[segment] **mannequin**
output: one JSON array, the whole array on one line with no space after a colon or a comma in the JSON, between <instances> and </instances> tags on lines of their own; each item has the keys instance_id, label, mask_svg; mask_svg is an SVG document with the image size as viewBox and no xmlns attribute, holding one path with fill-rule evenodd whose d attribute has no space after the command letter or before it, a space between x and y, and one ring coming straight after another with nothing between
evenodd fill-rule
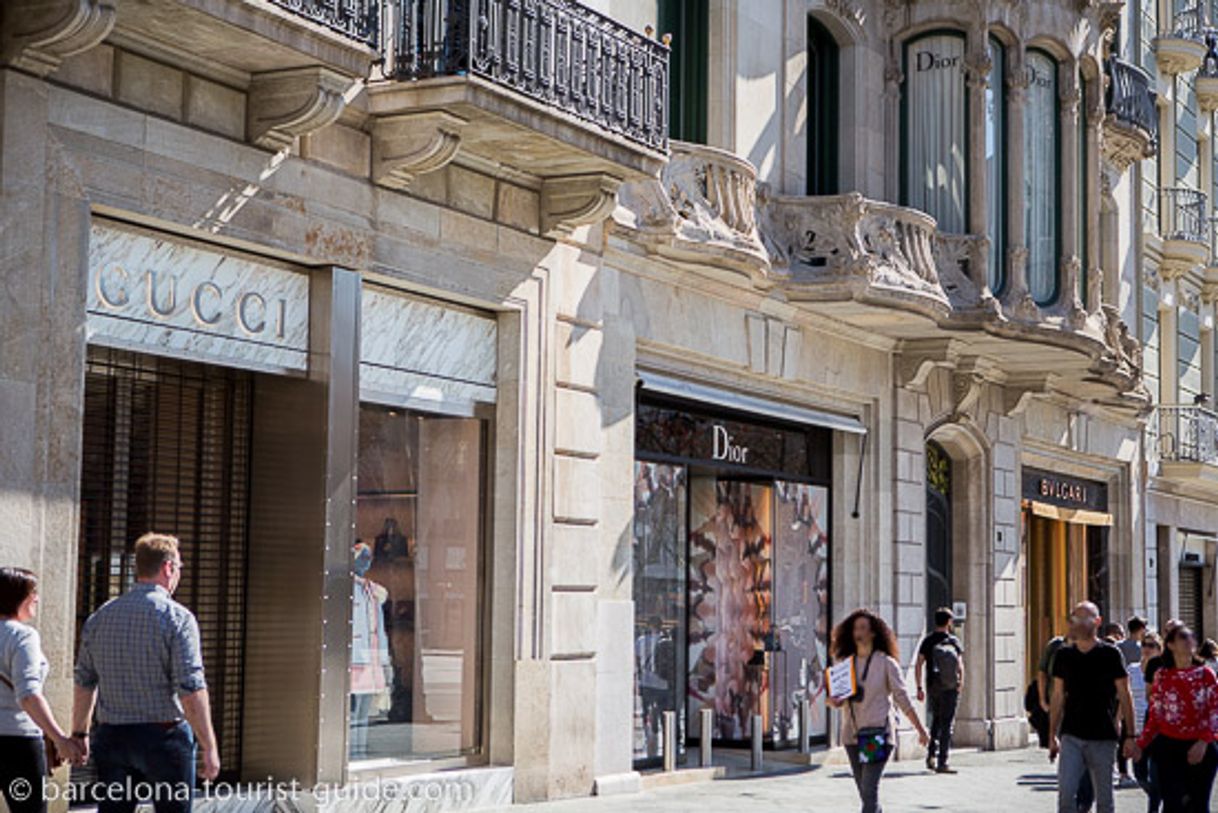
<instances>
[{"instance_id":1,"label":"mannequin","mask_svg":"<svg viewBox=\"0 0 1218 813\"><path fill-rule=\"evenodd\" d=\"M366 757L368 722L370 715L386 710L388 703L391 668L387 634L385 630L383 606L389 596L386 588L366 577L373 560L373 552L367 544L357 540L353 547L353 569L354 573L352 614L350 758Z\"/></svg>"}]
</instances>

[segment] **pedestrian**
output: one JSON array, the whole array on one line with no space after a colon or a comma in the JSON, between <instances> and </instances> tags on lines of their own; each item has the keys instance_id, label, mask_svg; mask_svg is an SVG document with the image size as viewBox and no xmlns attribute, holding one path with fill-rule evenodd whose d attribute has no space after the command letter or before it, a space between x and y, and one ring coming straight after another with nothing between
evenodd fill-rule
<instances>
[{"instance_id":1,"label":"pedestrian","mask_svg":"<svg viewBox=\"0 0 1218 813\"><path fill-rule=\"evenodd\" d=\"M1152 685L1147 719L1134 749L1135 759L1148 750L1158 774L1158 786L1162 797L1163 813L1208 813L1211 790L1218 767L1218 748L1214 745L1218 732L1218 679L1198 655L1196 635L1186 626L1177 626L1165 638L1164 662Z\"/></svg>"},{"instance_id":2,"label":"pedestrian","mask_svg":"<svg viewBox=\"0 0 1218 813\"><path fill-rule=\"evenodd\" d=\"M1072 644L1056 652L1052 673L1054 686L1050 717L1050 761L1060 758L1058 766L1058 813L1078 813L1077 793L1084 775L1090 776L1098 813L1114 813L1113 770L1119 742L1117 712L1129 732L1134 731L1132 701L1123 657L1115 646L1100 640L1097 634L1101 621L1098 609L1093 602L1083 602L1076 606L1070 617ZM1132 735L1122 745L1127 752L1133 751Z\"/></svg>"},{"instance_id":3,"label":"pedestrian","mask_svg":"<svg viewBox=\"0 0 1218 813\"><path fill-rule=\"evenodd\" d=\"M1127 621L1127 636L1117 644L1125 659L1127 666L1138 663L1142 660L1142 653L1141 642L1147 630L1147 624L1144 618L1135 615Z\"/></svg>"},{"instance_id":4,"label":"pedestrian","mask_svg":"<svg viewBox=\"0 0 1218 813\"><path fill-rule=\"evenodd\" d=\"M1157 673L1167 662L1167 652L1161 652L1161 654L1151 658L1144 666L1145 679L1148 686L1152 685L1156 677ZM1183 620L1173 618L1168 620L1163 626L1162 637L1164 641L1176 628L1184 626Z\"/></svg>"},{"instance_id":5,"label":"pedestrian","mask_svg":"<svg viewBox=\"0 0 1218 813\"><path fill-rule=\"evenodd\" d=\"M927 769L939 773L956 773L948 764L954 721L965 677L962 644L954 634L954 615L951 609L943 607L935 611L934 618L935 629L920 644L915 664L918 702L926 702L930 740L926 758ZM925 685L923 681L924 666L928 673Z\"/></svg>"},{"instance_id":6,"label":"pedestrian","mask_svg":"<svg viewBox=\"0 0 1218 813\"><path fill-rule=\"evenodd\" d=\"M836 663L853 658L857 684L856 693L846 700L830 698L828 702L836 708L847 707L841 718L840 738L845 747L861 802L861 813L882 813L879 798L879 783L894 745L893 702L907 717L917 732L919 744L926 746L929 739L907 692L902 675L895 636L887 623L871 610L857 609L836 626L832 638L832 652Z\"/></svg>"},{"instance_id":7,"label":"pedestrian","mask_svg":"<svg viewBox=\"0 0 1218 813\"><path fill-rule=\"evenodd\" d=\"M152 532L137 539L134 550L137 584L127 593L106 603L89 617L83 626L76 668L72 736L86 742L96 703L97 724L85 752L93 754L99 782L104 784L149 783L143 792L157 792L156 813L189 813L196 771L196 742L200 753L202 776L211 781L219 774L220 766L200 648L198 624L193 614L171 598L181 578L182 562L177 538ZM101 801L97 813L129 813L135 809L136 798Z\"/></svg>"},{"instance_id":8,"label":"pedestrian","mask_svg":"<svg viewBox=\"0 0 1218 813\"><path fill-rule=\"evenodd\" d=\"M10 813L45 813L47 806L42 790L42 782L48 771L48 763L57 759L80 762L84 752L59 725L43 693L43 687L50 667L42 651L38 632L28 624L36 617L39 601L38 582L34 573L23 568L0 567L0 798L6 798ZM32 791L21 798L19 790L22 786ZM48 753L48 742L56 754Z\"/></svg>"},{"instance_id":9,"label":"pedestrian","mask_svg":"<svg viewBox=\"0 0 1218 813\"><path fill-rule=\"evenodd\" d=\"M1125 631L1121 624L1116 622L1111 622L1104 625L1101 637L1107 642L1119 647L1120 643L1125 640Z\"/></svg>"},{"instance_id":10,"label":"pedestrian","mask_svg":"<svg viewBox=\"0 0 1218 813\"><path fill-rule=\"evenodd\" d=\"M1160 656L1162 651L1160 639L1152 632L1147 632L1143 629L1144 634L1139 636L1140 642L1141 660L1127 666L1127 671L1134 710L1135 737L1140 735L1145 723L1149 700L1148 693L1149 685L1145 678L1145 668L1151 659ZM1143 753L1133 763L1134 777L1148 797L1147 813L1159 813L1161 803L1157 783L1157 777L1149 753Z\"/></svg>"}]
</instances>

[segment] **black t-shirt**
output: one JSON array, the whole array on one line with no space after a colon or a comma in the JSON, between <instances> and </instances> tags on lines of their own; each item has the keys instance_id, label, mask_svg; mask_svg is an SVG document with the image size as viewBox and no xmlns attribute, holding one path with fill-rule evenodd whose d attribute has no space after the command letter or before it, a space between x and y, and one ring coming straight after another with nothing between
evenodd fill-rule
<instances>
[{"instance_id":1,"label":"black t-shirt","mask_svg":"<svg viewBox=\"0 0 1218 813\"><path fill-rule=\"evenodd\" d=\"M1144 679L1148 687L1154 681L1155 673L1165 666L1163 655L1153 656L1148 661L1144 673Z\"/></svg>"},{"instance_id":2,"label":"black t-shirt","mask_svg":"<svg viewBox=\"0 0 1218 813\"><path fill-rule=\"evenodd\" d=\"M1114 645L1101 641L1085 653L1074 645L1064 646L1057 652L1053 666L1053 678L1062 678L1065 684L1066 696L1061 732L1086 740L1118 740L1118 735L1115 717L1117 710L1116 680L1127 678L1123 655Z\"/></svg>"},{"instance_id":3,"label":"black t-shirt","mask_svg":"<svg viewBox=\"0 0 1218 813\"><path fill-rule=\"evenodd\" d=\"M927 688L932 689L936 688L935 673L934 648L945 641L951 644L959 655L963 655L962 645L957 637L945 631L934 631L926 636L919 646L918 653L926 660L928 668Z\"/></svg>"}]
</instances>

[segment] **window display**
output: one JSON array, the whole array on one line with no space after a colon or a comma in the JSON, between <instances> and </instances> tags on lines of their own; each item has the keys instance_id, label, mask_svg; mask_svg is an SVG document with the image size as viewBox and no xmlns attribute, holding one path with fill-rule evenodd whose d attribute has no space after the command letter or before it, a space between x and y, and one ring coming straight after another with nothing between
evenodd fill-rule
<instances>
[{"instance_id":1,"label":"window display","mask_svg":"<svg viewBox=\"0 0 1218 813\"><path fill-rule=\"evenodd\" d=\"M967 232L966 120L965 37L954 32L921 37L906 46L903 106L903 149L904 155L903 204L927 212L935 218L941 231L958 234Z\"/></svg>"},{"instance_id":2,"label":"window display","mask_svg":"<svg viewBox=\"0 0 1218 813\"><path fill-rule=\"evenodd\" d=\"M353 573L350 730L349 754L352 761L456 756L471 753L480 745L481 687L481 579L483 526L484 426L479 419L446 417L362 404L355 540L352 551Z\"/></svg>"}]
</instances>

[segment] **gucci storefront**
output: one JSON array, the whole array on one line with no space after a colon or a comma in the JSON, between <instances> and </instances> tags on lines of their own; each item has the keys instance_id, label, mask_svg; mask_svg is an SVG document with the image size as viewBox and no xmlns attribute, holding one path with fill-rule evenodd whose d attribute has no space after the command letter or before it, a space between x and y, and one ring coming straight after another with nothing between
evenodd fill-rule
<instances>
[{"instance_id":1,"label":"gucci storefront","mask_svg":"<svg viewBox=\"0 0 1218 813\"><path fill-rule=\"evenodd\" d=\"M408 294L337 268L305 268L222 246L97 218L91 227L77 605L77 622L134 581L131 542L147 530L171 533L182 539L184 567L178 598L197 614L223 765L228 780L299 779L304 785L421 763L448 767L485 762L485 579L489 454L496 396L497 322L493 315Z\"/></svg>"},{"instance_id":2,"label":"gucci storefront","mask_svg":"<svg viewBox=\"0 0 1218 813\"><path fill-rule=\"evenodd\" d=\"M753 716L761 715L767 747L794 747L798 741L798 700L807 695L812 701L810 736L821 740L827 735L823 680L830 626L832 430L859 432L862 427L850 419L725 393L644 373L636 406L635 514L633 540L633 591L635 611L634 761L641 769L661 761L663 712L675 711L679 760L686 745L709 735L717 745L745 743ZM713 709L714 731L700 731L701 709Z\"/></svg>"}]
</instances>

